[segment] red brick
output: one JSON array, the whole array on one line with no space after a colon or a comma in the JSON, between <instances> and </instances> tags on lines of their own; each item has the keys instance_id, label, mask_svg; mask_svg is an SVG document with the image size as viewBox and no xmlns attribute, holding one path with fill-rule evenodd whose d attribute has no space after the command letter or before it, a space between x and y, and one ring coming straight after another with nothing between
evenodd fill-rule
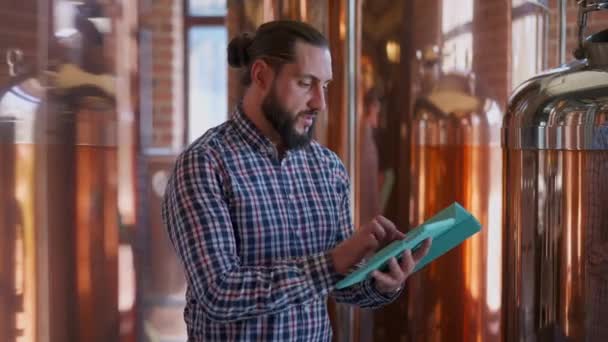
<instances>
[{"instance_id":1,"label":"red brick","mask_svg":"<svg viewBox=\"0 0 608 342\"><path fill-rule=\"evenodd\" d=\"M177 101L183 94L182 79L179 74L182 64L181 57L182 42L181 27L175 27L174 23L182 16L181 4L180 0L154 0L149 7L144 8L140 20L144 23L146 28L152 32L152 48L151 53L152 73L151 77L153 81L152 88L152 102L153 112L151 118L154 129L151 144L155 147L170 147L174 139L173 134L173 127L176 120L183 120L176 115L182 115L183 110L174 107L180 106L181 101Z\"/></svg>"},{"instance_id":2,"label":"red brick","mask_svg":"<svg viewBox=\"0 0 608 342\"><path fill-rule=\"evenodd\" d=\"M0 84L7 84L9 77L7 68L4 61L6 48L17 48L22 50L24 54L24 60L27 65L35 65L37 62L37 51L38 37L37 33L38 27L37 9L38 1L34 0L0 0L0 57L3 66L0 69Z\"/></svg>"}]
</instances>

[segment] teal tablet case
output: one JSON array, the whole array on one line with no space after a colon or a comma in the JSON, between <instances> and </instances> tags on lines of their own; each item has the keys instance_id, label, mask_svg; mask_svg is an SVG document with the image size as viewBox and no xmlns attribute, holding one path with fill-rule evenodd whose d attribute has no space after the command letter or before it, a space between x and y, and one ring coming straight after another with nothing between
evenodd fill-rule
<instances>
[{"instance_id":1,"label":"teal tablet case","mask_svg":"<svg viewBox=\"0 0 608 342\"><path fill-rule=\"evenodd\" d=\"M480 231L481 225L475 217L467 211L458 203L454 203L441 211L418 227L408 232L402 240L395 241L385 247L376 253L360 268L354 271L337 283L336 288L339 289L346 288L364 280L375 270L382 269L392 257L400 257L405 250L415 250L426 238L431 237L432 241L431 247L428 253L415 267L414 272L418 271L429 263L452 249L460 244L469 237Z\"/></svg>"}]
</instances>

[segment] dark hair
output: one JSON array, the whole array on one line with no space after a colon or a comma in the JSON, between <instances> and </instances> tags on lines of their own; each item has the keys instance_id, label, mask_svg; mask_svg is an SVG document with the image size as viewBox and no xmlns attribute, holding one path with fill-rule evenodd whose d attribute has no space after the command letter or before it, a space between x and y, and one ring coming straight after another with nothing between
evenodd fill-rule
<instances>
[{"instance_id":1,"label":"dark hair","mask_svg":"<svg viewBox=\"0 0 608 342\"><path fill-rule=\"evenodd\" d=\"M310 25L299 21L289 21L284 20L268 22L260 26L253 35L245 33L233 38L229 43L227 52L229 65L236 68L245 67L242 79L242 84L248 87L251 83L251 77L250 73L252 64L258 59L263 59L277 71L285 64L295 61L295 45L298 40L320 47L329 47L327 39L320 32Z\"/></svg>"}]
</instances>

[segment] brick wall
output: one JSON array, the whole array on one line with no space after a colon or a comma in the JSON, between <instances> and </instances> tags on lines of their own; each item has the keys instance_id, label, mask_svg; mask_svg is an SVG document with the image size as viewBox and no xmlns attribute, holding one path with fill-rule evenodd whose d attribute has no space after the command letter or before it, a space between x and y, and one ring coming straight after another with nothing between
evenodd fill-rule
<instances>
[{"instance_id":1,"label":"brick wall","mask_svg":"<svg viewBox=\"0 0 608 342\"><path fill-rule=\"evenodd\" d=\"M37 17L38 11L38 0L2 0L0 3L0 89L6 84L9 78L8 67L6 63L6 51L10 48L17 48L23 51L26 64L34 66L37 62L37 53L38 45L37 34L39 22Z\"/></svg>"},{"instance_id":2,"label":"brick wall","mask_svg":"<svg viewBox=\"0 0 608 342\"><path fill-rule=\"evenodd\" d=\"M414 34L412 35L413 45L416 50L430 44L438 45L441 37L441 0L416 0L414 3L413 15L409 18L414 21Z\"/></svg>"},{"instance_id":3,"label":"brick wall","mask_svg":"<svg viewBox=\"0 0 608 342\"><path fill-rule=\"evenodd\" d=\"M475 74L477 80L478 90L483 90L502 104L506 103L510 88L509 68L510 58L510 40L511 0L475 0L472 26L473 40L472 70ZM442 0L416 0L414 4L412 19L414 23L414 31L412 38L414 50L421 49L429 45L441 45L442 41L441 25L442 21L442 15L451 15L442 11ZM417 74L414 70L414 80Z\"/></svg>"},{"instance_id":4,"label":"brick wall","mask_svg":"<svg viewBox=\"0 0 608 342\"><path fill-rule=\"evenodd\" d=\"M509 72L510 68L511 40L511 0L475 0L473 19L473 71L477 80L476 85L477 94L484 91L486 96L494 97L504 109L510 90L510 78Z\"/></svg>"},{"instance_id":5,"label":"brick wall","mask_svg":"<svg viewBox=\"0 0 608 342\"><path fill-rule=\"evenodd\" d=\"M548 58L548 68L552 68L558 66L559 62L558 58L559 54L559 15L558 0L549 0L549 21L548 44L549 55ZM577 46L578 42L578 31L577 22L578 6L576 0L567 0L567 9L566 58L566 62L574 60L572 53ZM601 30L608 29L608 11L593 12L589 15L588 24L586 31L586 37L590 34Z\"/></svg>"},{"instance_id":6,"label":"brick wall","mask_svg":"<svg viewBox=\"0 0 608 342\"><path fill-rule=\"evenodd\" d=\"M150 96L142 98L142 103L148 101L147 105L142 105L141 120L142 127L149 127L142 131L142 142L145 148L154 148L178 150L183 146L184 138L184 99L183 30L183 23L182 18L183 12L182 1L170 0L154 0L141 7L140 21L149 38L142 46L140 59L142 63L141 73L149 73L144 77L145 81L142 87L148 88L141 93Z\"/></svg>"}]
</instances>

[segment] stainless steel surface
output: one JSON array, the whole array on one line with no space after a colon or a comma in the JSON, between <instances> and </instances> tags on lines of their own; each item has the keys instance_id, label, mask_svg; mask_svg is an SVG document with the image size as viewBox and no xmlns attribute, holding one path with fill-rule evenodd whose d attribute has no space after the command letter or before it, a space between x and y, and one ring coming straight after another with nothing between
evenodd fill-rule
<instances>
[{"instance_id":1,"label":"stainless steel surface","mask_svg":"<svg viewBox=\"0 0 608 342\"><path fill-rule=\"evenodd\" d=\"M608 66L608 30L605 30L590 37L584 45L586 51L587 57L587 65L590 67L595 67L602 68L605 70Z\"/></svg>"},{"instance_id":2,"label":"stainless steel surface","mask_svg":"<svg viewBox=\"0 0 608 342\"><path fill-rule=\"evenodd\" d=\"M509 149L507 153L506 204L504 290L505 320L506 324L505 337L506 341L550 341L559 340L586 341L607 341L608 331L604 320L608 312L608 254L607 208L608 194L607 182L601 181L608 170L608 151L570 151Z\"/></svg>"},{"instance_id":3,"label":"stainless steel surface","mask_svg":"<svg viewBox=\"0 0 608 342\"><path fill-rule=\"evenodd\" d=\"M346 90L346 116L345 120L346 126L346 153L342 158L349 173L350 178L354 180L358 177L358 173L356 160L357 118L358 102L359 98L358 93L358 83L357 70L359 69L360 45L360 38L358 33L361 27L360 18L360 0L346 0L344 24L346 28L346 39L344 40L345 62L345 77L343 84ZM336 334L337 340L347 342L355 340L358 336L358 331L360 328L360 322L361 312L352 306L341 304L337 304L337 318L338 326L340 331ZM351 212L357 212L359 204L356 200L351 200ZM351 199L356 198L355 188L351 186ZM354 215L355 227L359 227L358 217Z\"/></svg>"},{"instance_id":4,"label":"stainless steel surface","mask_svg":"<svg viewBox=\"0 0 608 342\"><path fill-rule=\"evenodd\" d=\"M500 341L502 331L501 322L501 227L502 154L499 143L501 111L496 102L473 92L474 79L470 75L458 74L447 74L440 78L430 93L417 99L412 127L412 189L410 205L411 226L415 227L438 211L457 200L482 222L482 231L417 274L410 279L408 296L411 300L408 308L410 336L413 341Z\"/></svg>"},{"instance_id":5,"label":"stainless steel surface","mask_svg":"<svg viewBox=\"0 0 608 342\"><path fill-rule=\"evenodd\" d=\"M346 15L345 24L348 29L346 31L347 36L345 41L346 61L346 68L345 79L347 106L346 112L347 134L346 136L348 149L346 157L346 164L351 178L355 180L357 170L355 161L356 155L357 116L358 106L357 106L359 98L357 91L358 80L357 71L359 64L360 39L358 36L358 31L360 26L359 9L359 1L355 0L348 0L346 6ZM356 204L352 200L351 209L353 213L356 209ZM355 191L351 186L351 198L355 198Z\"/></svg>"},{"instance_id":6,"label":"stainless steel surface","mask_svg":"<svg viewBox=\"0 0 608 342\"><path fill-rule=\"evenodd\" d=\"M608 73L603 69L591 68L584 64L578 64L568 68L559 69L548 74L531 79L520 86L511 98L503 132L506 146L515 149L587 150L602 149L602 142L605 138L601 127L608 122L608 118L605 114L605 94L608 81Z\"/></svg>"},{"instance_id":7,"label":"stainless steel surface","mask_svg":"<svg viewBox=\"0 0 608 342\"><path fill-rule=\"evenodd\" d=\"M512 96L504 122L505 171L505 261L503 265L504 289L505 341L608 341L608 327L604 321L608 314L608 183L605 176L608 172L608 68L604 53L608 40L604 31L591 37L584 42L583 48L588 59L534 78L523 84ZM587 11L582 6L581 16Z\"/></svg>"},{"instance_id":8,"label":"stainless steel surface","mask_svg":"<svg viewBox=\"0 0 608 342\"><path fill-rule=\"evenodd\" d=\"M603 31L585 43L584 48L589 58L584 62L575 62L570 65L533 78L522 84L512 95L504 124L503 135L505 146L515 149L587 150L602 150L606 148L605 128L608 123L607 107L605 95L608 79L608 31ZM603 38L604 42L595 42Z\"/></svg>"},{"instance_id":9,"label":"stainless steel surface","mask_svg":"<svg viewBox=\"0 0 608 342\"><path fill-rule=\"evenodd\" d=\"M603 0L595 1L579 0L579 9L577 22L578 28L578 47L574 54L577 59L582 59L587 57L583 44L584 44L585 31L587 24L589 14L592 12L608 9L608 1Z\"/></svg>"}]
</instances>

